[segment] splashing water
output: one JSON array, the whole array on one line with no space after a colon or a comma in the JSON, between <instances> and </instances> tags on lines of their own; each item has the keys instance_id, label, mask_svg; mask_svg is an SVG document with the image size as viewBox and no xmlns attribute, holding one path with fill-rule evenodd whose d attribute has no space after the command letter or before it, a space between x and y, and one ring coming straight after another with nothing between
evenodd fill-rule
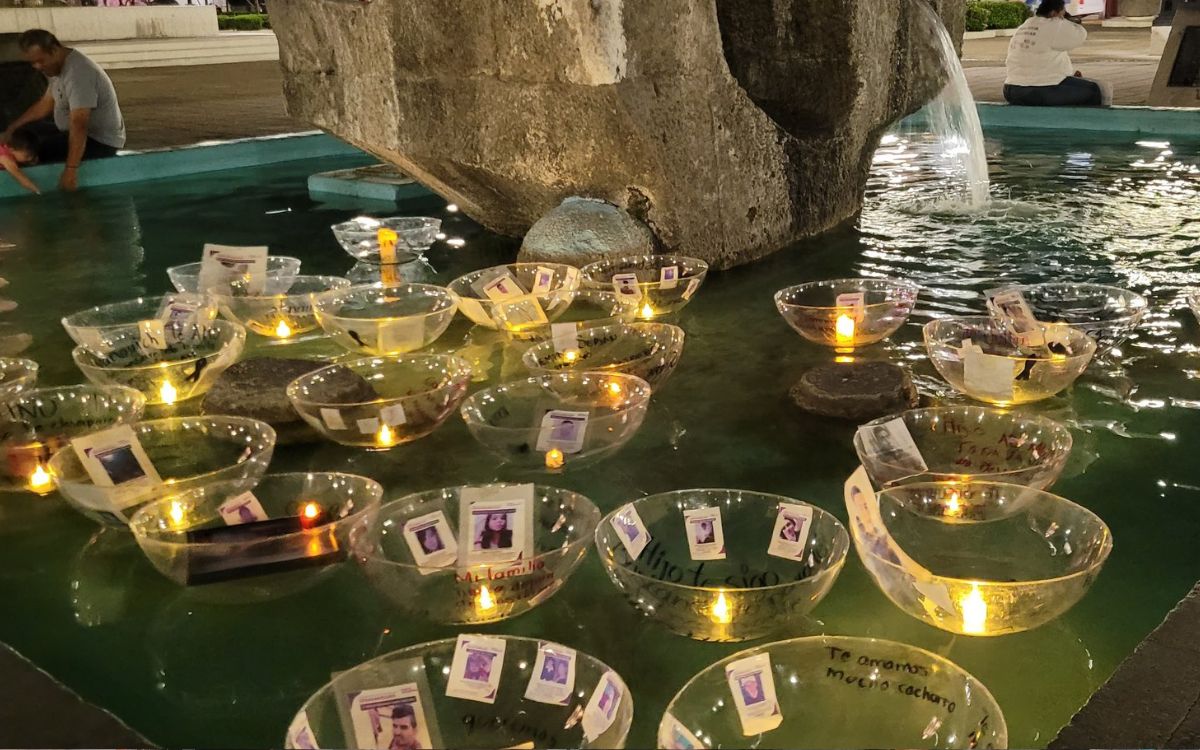
<instances>
[{"instance_id":1,"label":"splashing water","mask_svg":"<svg viewBox=\"0 0 1200 750\"><path fill-rule=\"evenodd\" d=\"M949 80L942 91L920 111L902 123L901 128L927 130L940 145L941 162L937 170L945 176L948 185L953 185L954 196L949 200L941 200L925 208L939 211L960 212L964 209L980 211L988 207L990 185L985 147L978 112L953 40L940 17L924 0L916 0L918 23L935 43Z\"/></svg>"}]
</instances>

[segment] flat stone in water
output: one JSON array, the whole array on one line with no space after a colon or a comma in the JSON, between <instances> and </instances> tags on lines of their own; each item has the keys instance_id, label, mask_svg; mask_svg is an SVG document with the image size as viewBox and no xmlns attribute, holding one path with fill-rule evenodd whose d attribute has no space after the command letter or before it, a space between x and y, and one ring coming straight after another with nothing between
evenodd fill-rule
<instances>
[{"instance_id":1,"label":"flat stone in water","mask_svg":"<svg viewBox=\"0 0 1200 750\"><path fill-rule=\"evenodd\" d=\"M863 362L822 365L807 371L789 392L793 401L804 410L818 415L842 419L864 421L918 406L918 394L909 374L904 368L885 362Z\"/></svg>"},{"instance_id":2,"label":"flat stone in water","mask_svg":"<svg viewBox=\"0 0 1200 750\"><path fill-rule=\"evenodd\" d=\"M326 366L329 363L313 360L258 357L237 362L225 371L202 400L201 414L242 416L262 420L277 430L277 444L317 441L321 437L304 422L286 397L286 388L295 378ZM372 400L378 397L374 389L363 379L348 368L340 368L327 380L331 402L349 403Z\"/></svg>"}]
</instances>

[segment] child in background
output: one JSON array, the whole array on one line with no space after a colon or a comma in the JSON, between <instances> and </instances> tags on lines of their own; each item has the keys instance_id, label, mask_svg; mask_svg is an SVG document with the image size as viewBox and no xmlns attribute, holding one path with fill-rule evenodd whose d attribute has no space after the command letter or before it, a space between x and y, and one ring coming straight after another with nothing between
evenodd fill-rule
<instances>
[{"instance_id":1,"label":"child in background","mask_svg":"<svg viewBox=\"0 0 1200 750\"><path fill-rule=\"evenodd\" d=\"M36 164L37 160L37 146L33 135L24 129L19 129L12 134L7 144L0 143L0 166L5 170L24 188L35 194L40 194L40 190L21 170L20 166Z\"/></svg>"}]
</instances>

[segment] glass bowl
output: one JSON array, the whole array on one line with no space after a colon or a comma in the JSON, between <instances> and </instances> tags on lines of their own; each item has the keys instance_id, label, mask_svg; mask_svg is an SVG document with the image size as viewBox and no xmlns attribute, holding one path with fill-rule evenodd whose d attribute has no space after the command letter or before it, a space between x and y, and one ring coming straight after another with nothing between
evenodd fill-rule
<instances>
[{"instance_id":1,"label":"glass bowl","mask_svg":"<svg viewBox=\"0 0 1200 750\"><path fill-rule=\"evenodd\" d=\"M340 246L353 257L359 260L380 264L381 258L379 233L382 228L396 233L395 263L405 263L419 259L437 239L441 224L441 219L425 217L393 217L378 219L362 216L330 226L332 231Z\"/></svg>"},{"instance_id":2,"label":"glass bowl","mask_svg":"<svg viewBox=\"0 0 1200 750\"><path fill-rule=\"evenodd\" d=\"M459 639L451 638L419 644L372 659L339 674L310 697L293 718L282 747L291 749L308 747L369 748L623 748L635 710L631 694L620 676L594 657L547 641L500 634L468 637L503 641L503 656L492 661L493 670L499 665L499 684L490 702L447 697L450 679L462 677L452 672ZM574 684L562 703L539 702L526 697L526 690L541 659L541 650L557 655L574 654ZM603 704L607 712L602 723L594 724L591 738L585 737L587 706ZM413 710L394 711L395 706L413 706ZM405 718L415 717L415 726ZM609 702L600 691L607 690Z\"/></svg>"},{"instance_id":3,"label":"glass bowl","mask_svg":"<svg viewBox=\"0 0 1200 750\"><path fill-rule=\"evenodd\" d=\"M520 468L543 468L554 471L591 462L613 453L625 444L640 428L650 401L651 387L643 379L627 374L582 371L559 373L510 382L476 392L462 404L461 413L472 435L490 452Z\"/></svg>"},{"instance_id":4,"label":"glass bowl","mask_svg":"<svg viewBox=\"0 0 1200 750\"><path fill-rule=\"evenodd\" d=\"M976 406L964 405L915 409L869 422L859 429L879 428L898 418L903 420L926 465L925 471L909 464L903 452L875 452L865 445L862 434L856 433L853 447L877 487L897 483L963 480L997 481L1046 489L1056 481L1070 456L1073 441L1070 429L1048 418Z\"/></svg>"},{"instance_id":5,"label":"glass bowl","mask_svg":"<svg viewBox=\"0 0 1200 750\"><path fill-rule=\"evenodd\" d=\"M679 634L698 640L728 642L748 640L774 633L814 609L832 587L844 564L850 541L844 526L831 514L807 503L778 495L739 490L715 489L688 489L643 497L608 514L595 531L596 547L608 575L632 606ZM693 562L686 511L719 507L725 558ZM649 534L649 543L634 560L624 542L634 533L629 523L631 507ZM776 535L783 539L785 519L791 519L790 544L775 545Z\"/></svg>"},{"instance_id":6,"label":"glass bowl","mask_svg":"<svg viewBox=\"0 0 1200 750\"><path fill-rule=\"evenodd\" d=\"M1097 344L1096 357L1103 356L1124 343L1140 323L1149 308L1146 298L1133 292L1113 286L1085 283L1052 282L1019 287L1036 319L1044 323L1062 323L1077 328L1095 340Z\"/></svg>"},{"instance_id":7,"label":"glass bowl","mask_svg":"<svg viewBox=\"0 0 1200 750\"><path fill-rule=\"evenodd\" d=\"M1004 328L985 315L934 319L923 326L923 334L928 356L942 377L956 390L974 399L1003 406L1033 402L1051 397L1069 387L1087 367L1096 349L1096 343L1081 330L1060 324L1047 324L1041 328L1051 348L1049 354L1033 355L1021 351L1013 342ZM964 346L964 340L970 340L973 346Z\"/></svg>"},{"instance_id":8,"label":"glass bowl","mask_svg":"<svg viewBox=\"0 0 1200 750\"><path fill-rule=\"evenodd\" d=\"M365 261L359 261L345 273L345 277L354 285L385 283L389 285L396 285L404 283L434 283L438 271L425 258L413 261L391 264L372 263Z\"/></svg>"},{"instance_id":9,"label":"glass bowl","mask_svg":"<svg viewBox=\"0 0 1200 750\"><path fill-rule=\"evenodd\" d=\"M172 404L194 398L207 392L224 370L234 363L244 347L246 337L245 328L235 323L218 320L203 325L187 324L166 326L165 349L144 348L140 343L140 331L136 328L126 328L101 336L101 347L109 353L102 356L83 346L76 347L72 353L74 361L90 382L100 385L120 385L130 387L144 394L148 405Z\"/></svg>"},{"instance_id":10,"label":"glass bowl","mask_svg":"<svg viewBox=\"0 0 1200 750\"><path fill-rule=\"evenodd\" d=\"M491 485L484 487L454 487L416 493L386 504L365 540L366 546L359 556L372 583L395 604L409 614L442 624L483 624L519 616L549 599L563 586L584 557L601 514L587 497L572 491L541 485ZM492 491L521 493L533 503L526 519L532 519L532 546L520 561L471 563L453 541L466 546L473 540L464 539L462 513L470 513L471 494L481 497ZM422 543L430 527L435 531L429 546L442 545L452 559L417 558L410 544ZM445 525L430 526L430 515L441 511ZM448 528L454 540L440 538Z\"/></svg>"},{"instance_id":11,"label":"glass bowl","mask_svg":"<svg viewBox=\"0 0 1200 750\"><path fill-rule=\"evenodd\" d=\"M0 398L7 398L34 387L37 381L39 366L35 361L23 358L0 357Z\"/></svg>"},{"instance_id":12,"label":"glass bowl","mask_svg":"<svg viewBox=\"0 0 1200 750\"><path fill-rule=\"evenodd\" d=\"M223 316L245 326L256 334L274 339L285 340L318 328L316 316L313 310L313 298L315 294L349 287L350 281L339 277L323 276L296 276L285 292L273 294L248 294L245 282L240 280L233 282L225 289L215 288L208 291L218 300Z\"/></svg>"},{"instance_id":13,"label":"glass bowl","mask_svg":"<svg viewBox=\"0 0 1200 750\"><path fill-rule=\"evenodd\" d=\"M538 341L551 339L558 326L572 325L576 330L635 321L639 308L637 302L619 297L613 291L581 288L570 292L562 291L556 293L550 297L563 297L567 299L569 306L554 322L522 329L512 333L512 338Z\"/></svg>"},{"instance_id":14,"label":"glass bowl","mask_svg":"<svg viewBox=\"0 0 1200 750\"><path fill-rule=\"evenodd\" d=\"M477 270L457 278L448 285L449 290L459 297L459 310L474 323L487 328L504 331L517 336L542 329L565 312L571 304L579 284L579 270L573 266L553 263L515 263ZM502 287L493 294L510 294L506 299L494 299L485 291L485 287L508 275L511 288ZM549 272L538 289L539 269Z\"/></svg>"},{"instance_id":15,"label":"glass bowl","mask_svg":"<svg viewBox=\"0 0 1200 750\"><path fill-rule=\"evenodd\" d=\"M0 470L0 490L15 491L30 491L43 494L53 491L54 484L47 468L48 460L73 438L83 434L140 420L146 399L139 391L120 386L76 385L28 390L0 402L0 448L5 458Z\"/></svg>"},{"instance_id":16,"label":"glass bowl","mask_svg":"<svg viewBox=\"0 0 1200 750\"><path fill-rule=\"evenodd\" d=\"M385 450L429 435L450 416L466 396L473 370L467 361L453 355L411 355L357 359L328 366L301 376L287 385L287 396L300 416L321 435L340 444L377 450ZM366 401L345 394L360 392L363 386L372 389L379 397Z\"/></svg>"},{"instance_id":17,"label":"glass bowl","mask_svg":"<svg viewBox=\"0 0 1200 750\"><path fill-rule=\"evenodd\" d=\"M759 746L805 748L1007 748L1007 726L1000 706L982 683L954 663L934 653L898 642L867 638L823 635L779 641L736 653L697 673L672 699L659 725L659 747L734 747ZM778 715L759 718L764 701L750 702L766 674L770 674ZM751 732L746 732L738 713L742 704L755 713ZM767 664L743 661L766 658ZM703 738L703 744L691 744L695 737ZM731 693L735 684L741 695ZM764 689L757 695L770 696Z\"/></svg>"},{"instance_id":18,"label":"glass bowl","mask_svg":"<svg viewBox=\"0 0 1200 750\"><path fill-rule=\"evenodd\" d=\"M619 323L614 325L588 328L577 332L565 342L553 340L537 344L524 353L522 361L529 370L536 374L583 370L624 373L638 376L645 380L654 388L660 387L670 376L678 363L683 351L685 335L683 330L677 326L663 323Z\"/></svg>"},{"instance_id":19,"label":"glass bowl","mask_svg":"<svg viewBox=\"0 0 1200 750\"><path fill-rule=\"evenodd\" d=\"M639 255L600 259L581 268L585 288L608 290L637 303L639 319L649 320L677 312L687 305L705 280L709 267L704 260L676 255ZM628 279L623 286L622 276Z\"/></svg>"},{"instance_id":20,"label":"glass bowl","mask_svg":"<svg viewBox=\"0 0 1200 750\"><path fill-rule=\"evenodd\" d=\"M402 354L423 348L439 338L453 320L457 306L457 297L444 288L425 284L404 284L393 286L374 284L330 291L314 297L314 308L319 324L339 344L350 351L359 351L375 355Z\"/></svg>"},{"instance_id":21,"label":"glass bowl","mask_svg":"<svg viewBox=\"0 0 1200 750\"><path fill-rule=\"evenodd\" d=\"M265 292L275 294L286 292L300 272L301 262L298 258L284 256L268 256L265 284ZM197 262L169 267L167 271L168 276L177 291L199 293L199 276L202 264Z\"/></svg>"},{"instance_id":22,"label":"glass bowl","mask_svg":"<svg viewBox=\"0 0 1200 750\"><path fill-rule=\"evenodd\" d=\"M789 326L806 339L812 342L841 349L850 349L870 345L886 339L904 324L916 304L919 287L911 282L886 278L845 278L805 283L780 290L774 295L777 309Z\"/></svg>"},{"instance_id":23,"label":"glass bowl","mask_svg":"<svg viewBox=\"0 0 1200 750\"><path fill-rule=\"evenodd\" d=\"M1048 623L1070 609L1086 593L1113 548L1109 528L1091 511L1053 494L1025 486L993 482L967 481L909 484L883 489L878 496L883 535L873 534L871 524L852 523L856 547L865 566L881 590L903 611L936 627L961 635L994 636L1024 631Z\"/></svg>"},{"instance_id":24,"label":"glass bowl","mask_svg":"<svg viewBox=\"0 0 1200 750\"><path fill-rule=\"evenodd\" d=\"M67 333L75 343L102 355L106 353L103 346L104 339L123 329L137 326L144 321L159 320L165 323L172 322L206 324L216 319L218 312L216 301L206 295L190 293L175 293L161 296L141 297L131 300L89 308L62 318L61 322ZM178 304L180 309L174 314L169 306Z\"/></svg>"},{"instance_id":25,"label":"glass bowl","mask_svg":"<svg viewBox=\"0 0 1200 750\"><path fill-rule=\"evenodd\" d=\"M268 424L254 419L228 416L207 416L203 417L179 417L142 421L132 425L133 431L162 482L135 494L120 491L120 487L104 487L94 483L72 447L63 447L50 459L49 468L57 488L71 506L92 519L107 525L125 526L136 507L164 496L177 494L227 480L245 480L250 487L263 475L274 450L275 432Z\"/></svg>"},{"instance_id":26,"label":"glass bowl","mask_svg":"<svg viewBox=\"0 0 1200 750\"><path fill-rule=\"evenodd\" d=\"M172 495L140 507L128 524L144 554L159 572L181 586L215 586L233 593L240 589L247 595L275 589L290 591L312 583L334 569L333 565L345 560L358 536L364 533L378 511L384 489L374 480L353 474L318 472L265 475L256 483L247 479L221 481Z\"/></svg>"}]
</instances>

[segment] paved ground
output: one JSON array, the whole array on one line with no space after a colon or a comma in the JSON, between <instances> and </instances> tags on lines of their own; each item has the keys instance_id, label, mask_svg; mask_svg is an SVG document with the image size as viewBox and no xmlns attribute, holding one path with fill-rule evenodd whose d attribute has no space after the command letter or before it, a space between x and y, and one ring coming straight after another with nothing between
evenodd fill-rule
<instances>
[{"instance_id":1,"label":"paved ground","mask_svg":"<svg viewBox=\"0 0 1200 750\"><path fill-rule=\"evenodd\" d=\"M281 92L281 75L277 62L256 62L176 68L149 68L111 71L126 117L131 150L184 145L204 140L259 136L307 129L311 126L287 117ZM1113 82L1116 104L1145 104L1157 66L1157 57L1149 54L1150 29L1106 29L1091 26L1091 35L1086 45L1072 55L1076 64L1085 74ZM1008 38L967 41L964 45L963 61L973 92L979 101L1002 101L1001 91Z\"/></svg>"},{"instance_id":2,"label":"paved ground","mask_svg":"<svg viewBox=\"0 0 1200 750\"><path fill-rule=\"evenodd\" d=\"M129 149L146 149L185 145L205 140L240 138L312 129L310 125L287 117L281 89L281 75L278 62L250 62L243 63L174 68L170 67L117 70L110 71L126 119Z\"/></svg>"},{"instance_id":3,"label":"paved ground","mask_svg":"<svg viewBox=\"0 0 1200 750\"><path fill-rule=\"evenodd\" d=\"M1151 29L1108 29L1097 26L1089 26L1089 38L1083 47L1071 53L1072 60L1077 68L1087 76L1112 83L1114 92L1114 105L1146 105L1160 56L1150 53ZM993 39L971 40L964 43L963 62L972 91L978 101L1003 102L1002 89L1005 73L1004 62L1010 38L999 37Z\"/></svg>"}]
</instances>

